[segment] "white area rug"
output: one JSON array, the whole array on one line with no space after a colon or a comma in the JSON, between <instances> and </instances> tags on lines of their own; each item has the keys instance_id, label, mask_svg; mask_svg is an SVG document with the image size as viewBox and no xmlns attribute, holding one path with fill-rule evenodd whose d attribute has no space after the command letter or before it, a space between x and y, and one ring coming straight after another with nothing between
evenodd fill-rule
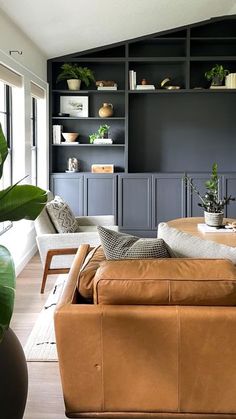
<instances>
[{"instance_id":1,"label":"white area rug","mask_svg":"<svg viewBox=\"0 0 236 419\"><path fill-rule=\"evenodd\" d=\"M42 310L39 315L37 320L31 332L26 344L24 348L25 355L27 361L58 361L55 337L54 326L54 320L53 318L56 304L63 291L66 280L67 275L60 275L57 279L53 288Z\"/></svg>"}]
</instances>

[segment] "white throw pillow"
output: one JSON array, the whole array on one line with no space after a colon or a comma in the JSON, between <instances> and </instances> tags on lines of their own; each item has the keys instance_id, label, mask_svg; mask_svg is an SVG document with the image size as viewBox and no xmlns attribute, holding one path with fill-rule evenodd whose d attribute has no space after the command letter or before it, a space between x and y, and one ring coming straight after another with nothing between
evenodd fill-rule
<instances>
[{"instance_id":1,"label":"white throw pillow","mask_svg":"<svg viewBox=\"0 0 236 419\"><path fill-rule=\"evenodd\" d=\"M205 240L187 233L182 232L175 228L171 227L166 223L160 223L158 226L158 230L157 237L163 239L169 248L169 252L173 257L177 257L202 258L210 258L217 259L221 258L230 260L236 265L236 248L214 242L209 240Z\"/></svg>"},{"instance_id":2,"label":"white throw pillow","mask_svg":"<svg viewBox=\"0 0 236 419\"><path fill-rule=\"evenodd\" d=\"M58 196L54 196L56 197L51 201L46 204L46 209L53 224L55 228L58 233L73 233L78 231L78 224L76 219L73 213L69 207L68 204L63 201L63 199Z\"/></svg>"}]
</instances>

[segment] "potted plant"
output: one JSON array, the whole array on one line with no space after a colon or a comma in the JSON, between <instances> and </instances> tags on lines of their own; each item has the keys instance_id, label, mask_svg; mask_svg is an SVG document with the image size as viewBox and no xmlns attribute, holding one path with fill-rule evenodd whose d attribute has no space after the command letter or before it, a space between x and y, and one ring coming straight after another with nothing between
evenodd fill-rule
<instances>
[{"instance_id":1,"label":"potted plant","mask_svg":"<svg viewBox=\"0 0 236 419\"><path fill-rule=\"evenodd\" d=\"M212 171L210 179L205 182L206 192L203 197L198 190L189 177L185 176L185 180L190 187L198 196L201 202L197 204L204 209L205 223L210 226L217 227L221 227L223 223L224 211L223 213L224 208L230 201L234 201L236 199L231 197L231 195L227 198L220 199L219 194L219 184L218 167L215 162L212 167Z\"/></svg>"},{"instance_id":2,"label":"potted plant","mask_svg":"<svg viewBox=\"0 0 236 419\"><path fill-rule=\"evenodd\" d=\"M27 367L23 351L18 339L9 326L13 310L15 290L15 275L14 262L8 249L0 244L0 368L1 372L0 379L0 395L1 417L19 419L23 417L27 394L28 380ZM35 186L16 184L0 191L0 222L7 221L15 221L24 219L34 220L39 214L43 208L47 200L47 196L45 191ZM3 171L3 166L8 154L8 148L0 123L0 178L2 177Z\"/></svg>"},{"instance_id":3,"label":"potted plant","mask_svg":"<svg viewBox=\"0 0 236 419\"><path fill-rule=\"evenodd\" d=\"M94 74L92 70L91 70L86 67L82 67L75 64L66 63L61 66L61 71L57 78L57 82L64 80L67 80L67 82L69 90L80 90L81 82L86 83L84 84L88 87L90 83L91 82L95 82Z\"/></svg>"},{"instance_id":4,"label":"potted plant","mask_svg":"<svg viewBox=\"0 0 236 419\"><path fill-rule=\"evenodd\" d=\"M108 138L108 134L110 126L109 126L106 124L100 126L97 132L90 135L89 136L90 143L93 144L96 139L101 139Z\"/></svg>"},{"instance_id":5,"label":"potted plant","mask_svg":"<svg viewBox=\"0 0 236 419\"><path fill-rule=\"evenodd\" d=\"M222 65L216 64L213 68L206 72L205 71L205 76L208 81L211 81L211 85L214 86L221 86L227 74L229 74L229 70L225 69L224 68Z\"/></svg>"}]
</instances>

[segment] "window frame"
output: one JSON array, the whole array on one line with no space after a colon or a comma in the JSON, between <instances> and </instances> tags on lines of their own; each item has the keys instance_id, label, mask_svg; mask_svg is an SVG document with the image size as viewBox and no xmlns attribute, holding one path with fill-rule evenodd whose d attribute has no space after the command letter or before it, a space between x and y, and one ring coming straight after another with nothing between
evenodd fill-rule
<instances>
[{"instance_id":1,"label":"window frame","mask_svg":"<svg viewBox=\"0 0 236 419\"><path fill-rule=\"evenodd\" d=\"M38 181L38 109L37 98L33 96L31 96L31 131L32 129L31 136L31 179L35 178L35 184L37 187ZM32 167L32 151L36 152L35 153L35 175L33 178Z\"/></svg>"}]
</instances>

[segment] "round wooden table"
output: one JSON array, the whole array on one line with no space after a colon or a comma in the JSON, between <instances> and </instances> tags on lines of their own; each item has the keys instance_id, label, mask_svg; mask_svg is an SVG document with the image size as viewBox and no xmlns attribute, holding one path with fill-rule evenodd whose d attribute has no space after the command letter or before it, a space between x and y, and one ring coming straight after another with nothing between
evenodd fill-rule
<instances>
[{"instance_id":1,"label":"round wooden table","mask_svg":"<svg viewBox=\"0 0 236 419\"><path fill-rule=\"evenodd\" d=\"M205 232L199 231L197 225L200 223L204 223L204 218L196 217L190 217L186 218L181 218L169 221L166 223L171 227L173 227L183 232L185 232L195 236L197 236L203 239L208 240L214 241L219 243L234 247L236 247L236 232ZM236 221L235 219L224 218L224 223L229 222Z\"/></svg>"}]
</instances>

